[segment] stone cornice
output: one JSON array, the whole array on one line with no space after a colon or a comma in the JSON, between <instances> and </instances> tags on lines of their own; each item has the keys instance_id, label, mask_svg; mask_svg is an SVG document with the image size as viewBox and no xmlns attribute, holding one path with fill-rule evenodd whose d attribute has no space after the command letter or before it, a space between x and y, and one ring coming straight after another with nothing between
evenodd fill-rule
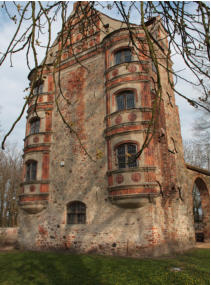
<instances>
[{"instance_id":1,"label":"stone cornice","mask_svg":"<svg viewBox=\"0 0 211 285\"><path fill-rule=\"evenodd\" d=\"M133 108L124 110L116 111L107 115L106 115L104 119L107 119L108 117L112 117L118 114L126 113L130 113L131 111L140 112L138 111L143 112L151 112L152 110L152 108L148 107L141 107L139 108Z\"/></svg>"},{"instance_id":2,"label":"stone cornice","mask_svg":"<svg viewBox=\"0 0 211 285\"><path fill-rule=\"evenodd\" d=\"M105 74L107 74L114 69L118 67L124 66L127 65L129 66L131 64L147 64L150 62L148 61L143 60L137 61L137 60L135 61L131 61L126 63L126 62L118 64L116 64L112 66L107 69L106 70L104 73ZM138 72L142 74L144 73L140 72ZM148 73L145 74L148 75Z\"/></svg>"},{"instance_id":3,"label":"stone cornice","mask_svg":"<svg viewBox=\"0 0 211 285\"><path fill-rule=\"evenodd\" d=\"M129 126L145 125L147 125L151 122L146 120L144 121L128 122L123 123L114 125L114 126L109 127L105 129L105 133L110 131L113 130L120 128L120 127Z\"/></svg>"},{"instance_id":4,"label":"stone cornice","mask_svg":"<svg viewBox=\"0 0 211 285\"><path fill-rule=\"evenodd\" d=\"M35 184L48 184L51 182L48 180L34 180L32 181L26 181L21 183L20 186L28 185Z\"/></svg>"},{"instance_id":5,"label":"stone cornice","mask_svg":"<svg viewBox=\"0 0 211 285\"><path fill-rule=\"evenodd\" d=\"M43 135L49 134L47 135L54 133L51 131L47 131L45 132L41 132L27 135L23 140L25 141L26 139L32 136Z\"/></svg>"},{"instance_id":6,"label":"stone cornice","mask_svg":"<svg viewBox=\"0 0 211 285\"><path fill-rule=\"evenodd\" d=\"M109 176L113 174L122 173L138 172L142 172L155 171L156 169L156 167L152 166L145 166L141 167L132 168L124 169L120 169L111 171L107 171L107 175Z\"/></svg>"},{"instance_id":7,"label":"stone cornice","mask_svg":"<svg viewBox=\"0 0 211 285\"><path fill-rule=\"evenodd\" d=\"M145 182L138 184L122 185L118 186L114 186L108 187L108 190L109 192L117 190L122 190L130 188L137 188L142 187L146 188L159 186L158 185L158 183L154 182Z\"/></svg>"}]
</instances>

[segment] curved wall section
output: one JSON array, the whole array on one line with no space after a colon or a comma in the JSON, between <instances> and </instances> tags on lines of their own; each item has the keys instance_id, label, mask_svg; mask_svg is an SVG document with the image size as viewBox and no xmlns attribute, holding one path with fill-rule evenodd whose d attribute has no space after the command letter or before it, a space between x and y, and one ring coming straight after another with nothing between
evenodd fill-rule
<instances>
[{"instance_id":1,"label":"curved wall section","mask_svg":"<svg viewBox=\"0 0 211 285\"><path fill-rule=\"evenodd\" d=\"M26 129L26 135L24 141L24 164L22 189L22 193L19 198L19 204L21 209L31 214L35 214L40 212L46 208L48 204L49 190L49 171L50 149L52 138L52 113L53 99L51 91L49 87L49 80L45 80L39 94L36 94L29 103Z\"/></svg>"},{"instance_id":2,"label":"curved wall section","mask_svg":"<svg viewBox=\"0 0 211 285\"><path fill-rule=\"evenodd\" d=\"M128 36L124 32L120 31L111 36L109 43L105 44L106 48L105 57L106 55L106 69L105 73L106 85L106 97L107 103L106 128L104 132L107 141L108 163L108 190L110 201L115 204L121 207L140 207L146 204L159 195L159 188L156 179L156 169L155 165L151 163L147 164L146 151L143 152L141 156L135 159L135 155L142 147L151 118L152 110L149 70L149 62L140 58L137 53L132 47L128 47ZM133 157L134 163L130 162ZM134 153L133 148L137 150Z\"/></svg>"}]
</instances>

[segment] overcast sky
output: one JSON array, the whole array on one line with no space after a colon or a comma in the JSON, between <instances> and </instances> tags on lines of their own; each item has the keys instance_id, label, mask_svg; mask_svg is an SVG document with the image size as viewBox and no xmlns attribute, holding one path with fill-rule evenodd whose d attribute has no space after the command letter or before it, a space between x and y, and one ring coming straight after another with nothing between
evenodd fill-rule
<instances>
[{"instance_id":1,"label":"overcast sky","mask_svg":"<svg viewBox=\"0 0 211 285\"><path fill-rule=\"evenodd\" d=\"M1 137L1 142L3 136L10 128L20 113L24 102L24 97L28 94L24 90L28 85L29 82L27 78L29 71L26 65L24 53L19 53L13 57L13 67L10 67L9 57L0 68L0 94L1 98L0 105L0 115ZM185 140L193 138L192 129L194 119L197 115L197 111L187 103L184 99L180 98L176 94L176 100L179 107L182 132L182 136ZM0 12L0 52L4 52L8 45L15 27L15 24L8 20L6 16ZM11 143L17 143L19 149L23 149L23 139L25 135L25 114L10 136L8 140ZM178 90L180 91L185 95L192 98L199 96L199 91L191 87L184 83L179 82L177 86ZM184 68L182 61L178 56L172 58L174 65L174 69L177 70ZM186 70L185 76L189 77L192 75Z\"/></svg>"}]
</instances>

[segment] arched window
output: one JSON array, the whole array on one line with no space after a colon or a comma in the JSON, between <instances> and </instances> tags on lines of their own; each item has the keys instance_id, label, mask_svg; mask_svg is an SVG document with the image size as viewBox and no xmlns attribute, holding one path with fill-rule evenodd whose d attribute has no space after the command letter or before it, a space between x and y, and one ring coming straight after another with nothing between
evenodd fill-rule
<instances>
[{"instance_id":1,"label":"arched window","mask_svg":"<svg viewBox=\"0 0 211 285\"><path fill-rule=\"evenodd\" d=\"M131 62L132 60L132 56L131 49L129 48L124 48L126 49L122 49L118 51L114 54L115 62L115 64L118 64L126 62Z\"/></svg>"},{"instance_id":2,"label":"arched window","mask_svg":"<svg viewBox=\"0 0 211 285\"><path fill-rule=\"evenodd\" d=\"M33 160L30 160L26 162L26 181L31 181L36 180L37 170L37 161Z\"/></svg>"},{"instance_id":3,"label":"arched window","mask_svg":"<svg viewBox=\"0 0 211 285\"><path fill-rule=\"evenodd\" d=\"M133 91L127 90L129 91L125 91L120 93L116 96L117 108L118 111L123 110L135 108L135 103L134 96L135 98Z\"/></svg>"},{"instance_id":4,"label":"arched window","mask_svg":"<svg viewBox=\"0 0 211 285\"><path fill-rule=\"evenodd\" d=\"M34 119L33 117L30 121L30 134L34 134L39 133L40 127L40 118L36 117Z\"/></svg>"},{"instance_id":5,"label":"arched window","mask_svg":"<svg viewBox=\"0 0 211 285\"><path fill-rule=\"evenodd\" d=\"M200 192L195 182L193 189L193 209L194 219L194 223L201 223L203 220L203 214L201 202Z\"/></svg>"},{"instance_id":6,"label":"arched window","mask_svg":"<svg viewBox=\"0 0 211 285\"><path fill-rule=\"evenodd\" d=\"M75 201L67 204L67 224L85 224L86 222L86 205L83 203L79 201Z\"/></svg>"},{"instance_id":7,"label":"arched window","mask_svg":"<svg viewBox=\"0 0 211 285\"><path fill-rule=\"evenodd\" d=\"M122 144L118 146L116 152L117 152L117 156L118 166L120 169L123 168L130 168L137 167L137 158L136 160L135 155L137 152L137 145L132 143L125 143L127 144Z\"/></svg>"},{"instance_id":8,"label":"arched window","mask_svg":"<svg viewBox=\"0 0 211 285\"><path fill-rule=\"evenodd\" d=\"M208 189L206 184L201 178L197 177L194 183L192 194L193 194L193 206L194 224L196 241L202 242L207 239L209 239L210 227L210 202Z\"/></svg>"}]
</instances>

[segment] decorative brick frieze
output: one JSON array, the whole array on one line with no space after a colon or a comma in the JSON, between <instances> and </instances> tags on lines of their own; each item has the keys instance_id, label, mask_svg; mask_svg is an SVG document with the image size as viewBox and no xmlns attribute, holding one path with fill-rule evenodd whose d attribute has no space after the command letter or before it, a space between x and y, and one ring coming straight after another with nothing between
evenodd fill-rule
<instances>
[{"instance_id":1,"label":"decorative brick frieze","mask_svg":"<svg viewBox=\"0 0 211 285\"><path fill-rule=\"evenodd\" d=\"M47 111L52 111L53 107L53 105L50 101L50 103L46 102L47 103L38 103L36 106L35 104L30 107L27 111L27 113L30 113L36 111L34 110L38 111L42 110Z\"/></svg>"},{"instance_id":2,"label":"decorative brick frieze","mask_svg":"<svg viewBox=\"0 0 211 285\"><path fill-rule=\"evenodd\" d=\"M118 132L122 132L122 128L127 131L127 129L128 131L130 126L131 128L131 130L138 129L133 127L135 126L139 126L138 130L139 129L144 129L140 126L144 125L144 126L149 124L151 122L149 121L138 121L136 122L129 122L121 123L121 122L118 124L108 128L105 131L105 133L108 133L112 131L117 129L121 131Z\"/></svg>"},{"instance_id":3,"label":"decorative brick frieze","mask_svg":"<svg viewBox=\"0 0 211 285\"><path fill-rule=\"evenodd\" d=\"M139 182L141 179L141 174L136 172L135 172L131 174L131 180L135 182Z\"/></svg>"},{"instance_id":4,"label":"decorative brick frieze","mask_svg":"<svg viewBox=\"0 0 211 285\"><path fill-rule=\"evenodd\" d=\"M133 113L135 110L135 112L139 112L144 113L151 114L152 110L152 108L144 107L139 107L141 108L136 108L125 110L116 111L112 113L106 115L105 118L106 119L114 116L118 114L125 113L126 113L130 114L132 109Z\"/></svg>"},{"instance_id":5,"label":"decorative brick frieze","mask_svg":"<svg viewBox=\"0 0 211 285\"><path fill-rule=\"evenodd\" d=\"M127 63L128 67L131 65L133 66L134 65L138 65L140 69L141 69L141 68L144 64L144 66L146 65L147 67L150 62L148 61L136 61L132 60L132 61ZM120 66L125 66L125 63L119 63L121 64L117 64L106 69L105 71L105 75L106 75L111 72L113 71L111 70L113 70Z\"/></svg>"},{"instance_id":6,"label":"decorative brick frieze","mask_svg":"<svg viewBox=\"0 0 211 285\"><path fill-rule=\"evenodd\" d=\"M116 189L115 188L109 191L109 196L116 195L121 196L119 195L124 195L128 194L132 195L133 194L159 194L159 191L155 188L149 187L144 186L144 187L137 186L135 187L127 186L127 187Z\"/></svg>"},{"instance_id":7,"label":"decorative brick frieze","mask_svg":"<svg viewBox=\"0 0 211 285\"><path fill-rule=\"evenodd\" d=\"M149 79L149 77L145 75L139 74L138 73L132 74L129 73L129 74L120 75L112 80L112 78L109 82L105 82L105 84L106 88L110 88L118 85L122 83L129 82L139 82L148 81Z\"/></svg>"},{"instance_id":8,"label":"decorative brick frieze","mask_svg":"<svg viewBox=\"0 0 211 285\"><path fill-rule=\"evenodd\" d=\"M111 91L112 89L124 87L126 82L128 81L125 80L123 80L114 84L113 83L110 85L105 86L106 91ZM130 84L140 83L144 84L142 83L149 83L150 81L151 80L142 79L144 80L139 79L141 80L133 80L131 81L130 79ZM142 103L142 105L147 107L147 108L152 106L147 106L147 105Z\"/></svg>"},{"instance_id":9,"label":"decorative brick frieze","mask_svg":"<svg viewBox=\"0 0 211 285\"><path fill-rule=\"evenodd\" d=\"M116 192L115 195L109 195L110 202L111 201L126 199L131 198L135 199L139 198L140 203L142 198L147 198L148 200L148 202L152 202L151 198L156 198L160 196L160 194L158 193L152 193L154 192L146 193L140 193L138 190L137 192L133 189L129 189L127 190L129 191L120 193Z\"/></svg>"},{"instance_id":10,"label":"decorative brick frieze","mask_svg":"<svg viewBox=\"0 0 211 285\"><path fill-rule=\"evenodd\" d=\"M156 167L150 166L145 166L141 167L131 168L124 169L120 169L109 171L108 170L107 175L115 174L117 173L121 173L128 172L126 173L134 172L138 172L136 171L143 172L154 172L156 171Z\"/></svg>"},{"instance_id":11,"label":"decorative brick frieze","mask_svg":"<svg viewBox=\"0 0 211 285\"><path fill-rule=\"evenodd\" d=\"M22 194L19 196L19 200L20 204L22 202L30 202L37 201L48 200L48 195L50 194L46 193L41 193L37 194Z\"/></svg>"},{"instance_id":12,"label":"decorative brick frieze","mask_svg":"<svg viewBox=\"0 0 211 285\"><path fill-rule=\"evenodd\" d=\"M33 152L38 152L49 151L50 145L46 143L42 143L42 144L31 145L27 145L26 149L25 147L24 150L24 154L30 153Z\"/></svg>"},{"instance_id":13,"label":"decorative brick frieze","mask_svg":"<svg viewBox=\"0 0 211 285\"><path fill-rule=\"evenodd\" d=\"M128 119L129 121L134 122L137 118L137 114L133 112L131 112L130 114L129 112ZM143 123L143 122L142 121L142 123Z\"/></svg>"},{"instance_id":14,"label":"decorative brick frieze","mask_svg":"<svg viewBox=\"0 0 211 285\"><path fill-rule=\"evenodd\" d=\"M117 76L119 72L118 73L118 69L114 69L112 72L112 76L115 77Z\"/></svg>"},{"instance_id":15,"label":"decorative brick frieze","mask_svg":"<svg viewBox=\"0 0 211 285\"><path fill-rule=\"evenodd\" d=\"M105 137L112 137L112 136L124 134L134 132L139 132L143 133L147 132L147 129L142 126L143 125L137 124L127 123L122 126L120 125L116 126L110 130L105 130Z\"/></svg>"},{"instance_id":16,"label":"decorative brick frieze","mask_svg":"<svg viewBox=\"0 0 211 285\"><path fill-rule=\"evenodd\" d=\"M124 176L122 174L118 174L117 176L116 174L116 181L119 185L120 184L124 181Z\"/></svg>"},{"instance_id":17,"label":"decorative brick frieze","mask_svg":"<svg viewBox=\"0 0 211 285\"><path fill-rule=\"evenodd\" d=\"M30 192L34 192L36 188L34 185L31 185L30 188Z\"/></svg>"},{"instance_id":18,"label":"decorative brick frieze","mask_svg":"<svg viewBox=\"0 0 211 285\"><path fill-rule=\"evenodd\" d=\"M38 143L39 141L39 137L38 136L34 136L33 141L34 143Z\"/></svg>"},{"instance_id":19,"label":"decorative brick frieze","mask_svg":"<svg viewBox=\"0 0 211 285\"><path fill-rule=\"evenodd\" d=\"M158 184L155 182L144 182L137 184L133 185L129 184L131 185L127 185L113 186L108 188L108 190L109 192L114 191L127 189L132 188L130 189L135 189L140 187L140 189L145 189L143 188L150 189L154 189L153 192L154 192L157 187L158 190Z\"/></svg>"},{"instance_id":20,"label":"decorative brick frieze","mask_svg":"<svg viewBox=\"0 0 211 285\"><path fill-rule=\"evenodd\" d=\"M117 136L117 135L121 137L125 137L126 135L130 135L132 133L136 134L140 133L141 134L152 133L152 131L148 131L147 129L142 129L144 130L139 129L135 130L136 129L127 129L129 130L125 130L120 132L114 132L105 134L105 138L108 139L110 139Z\"/></svg>"},{"instance_id":21,"label":"decorative brick frieze","mask_svg":"<svg viewBox=\"0 0 211 285\"><path fill-rule=\"evenodd\" d=\"M120 114L116 117L115 122L117 124L121 124L122 120L122 116Z\"/></svg>"},{"instance_id":22,"label":"decorative brick frieze","mask_svg":"<svg viewBox=\"0 0 211 285\"><path fill-rule=\"evenodd\" d=\"M48 137L48 140L50 136L51 137L52 132L51 131L49 132L40 132L36 134L29 134L26 136L25 136L24 140L25 142L28 138L39 135L40 136L44 136L44 140L45 142L45 137ZM47 140L46 142L48 142Z\"/></svg>"}]
</instances>

